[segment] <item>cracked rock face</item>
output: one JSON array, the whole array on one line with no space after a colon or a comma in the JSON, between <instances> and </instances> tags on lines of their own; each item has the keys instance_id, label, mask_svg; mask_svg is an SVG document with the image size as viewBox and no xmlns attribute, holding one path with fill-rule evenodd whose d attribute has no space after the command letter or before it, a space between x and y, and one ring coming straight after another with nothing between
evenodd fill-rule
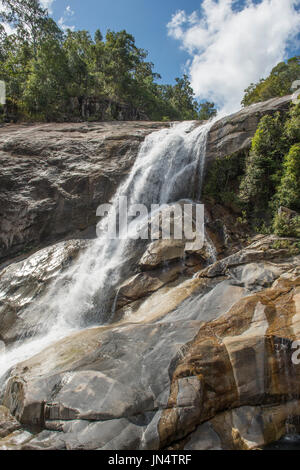
<instances>
[{"instance_id":1,"label":"cracked rock face","mask_svg":"<svg viewBox=\"0 0 300 470\"><path fill-rule=\"evenodd\" d=\"M159 449L167 447L185 449L249 449L261 447L285 434L287 422L300 413L299 402L300 366L292 362L292 342L300 335L300 257L286 251L273 249L274 237L261 237L246 248L200 271L198 275L187 279L164 278L165 283L158 288L158 271L147 271L143 274L156 276L153 289L149 289L149 280L139 282L146 287L145 296L136 301L137 293L133 280L124 284L122 296L127 299L127 315L119 318L118 323L84 330L73 334L49 347L34 357L11 369L4 391L3 405L11 412L24 429L40 426L41 432L20 436L20 449ZM12 433L11 442L7 436L2 446L15 446L16 435Z\"/></svg>"},{"instance_id":2,"label":"cracked rock face","mask_svg":"<svg viewBox=\"0 0 300 470\"><path fill-rule=\"evenodd\" d=\"M192 450L252 450L264 447L266 442L274 442L278 440L288 431L294 432L296 428L291 417L296 415L299 411L299 400L295 400L288 403L275 406L245 406L232 410L221 413L211 420L197 427L195 431L184 441L177 445L177 449ZM296 425L298 420L295 420Z\"/></svg>"}]
</instances>

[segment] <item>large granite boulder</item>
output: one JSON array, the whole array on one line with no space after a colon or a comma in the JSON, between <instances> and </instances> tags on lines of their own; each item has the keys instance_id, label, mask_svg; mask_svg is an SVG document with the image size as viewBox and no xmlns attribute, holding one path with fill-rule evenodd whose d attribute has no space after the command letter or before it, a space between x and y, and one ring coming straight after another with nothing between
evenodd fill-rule
<instances>
[{"instance_id":1,"label":"large granite boulder","mask_svg":"<svg viewBox=\"0 0 300 470\"><path fill-rule=\"evenodd\" d=\"M256 131L259 122L262 117L267 114L273 114L277 111L287 112L291 104L292 96L283 96L285 97L273 98L264 102L257 103L245 108L238 112L218 120L211 129L208 137L207 148L207 166L215 159L234 154L240 151L249 149L251 145L251 141Z\"/></svg>"}]
</instances>

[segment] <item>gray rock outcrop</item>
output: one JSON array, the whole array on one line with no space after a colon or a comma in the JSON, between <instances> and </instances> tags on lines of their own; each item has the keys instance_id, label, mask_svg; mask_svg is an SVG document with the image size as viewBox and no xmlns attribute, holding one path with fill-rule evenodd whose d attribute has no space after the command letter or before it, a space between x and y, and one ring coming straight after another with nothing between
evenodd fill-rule
<instances>
[{"instance_id":1,"label":"gray rock outcrop","mask_svg":"<svg viewBox=\"0 0 300 470\"><path fill-rule=\"evenodd\" d=\"M222 157L233 154L239 151L249 149L251 144L251 140L255 134L259 121L264 115L273 114L278 111L287 112L291 102L292 96L286 96L278 98L274 98L267 101L251 105L234 114L225 117L216 122L211 129L208 137L207 148L207 165L217 157Z\"/></svg>"}]
</instances>

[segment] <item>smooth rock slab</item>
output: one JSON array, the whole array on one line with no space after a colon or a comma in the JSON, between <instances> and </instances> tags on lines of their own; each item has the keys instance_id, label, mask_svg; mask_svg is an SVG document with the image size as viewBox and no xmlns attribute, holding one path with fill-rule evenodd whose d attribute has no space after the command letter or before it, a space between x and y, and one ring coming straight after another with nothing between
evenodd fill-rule
<instances>
[{"instance_id":1,"label":"smooth rock slab","mask_svg":"<svg viewBox=\"0 0 300 470\"><path fill-rule=\"evenodd\" d=\"M278 111L287 112L291 103L292 96L285 96L283 97L273 98L267 101L254 104L245 108L238 112L218 120L211 129L208 136L207 149L207 163L208 167L216 158L221 158L242 150L249 149L251 145L251 141L256 131L259 122L262 117L267 114L273 114Z\"/></svg>"},{"instance_id":2,"label":"smooth rock slab","mask_svg":"<svg viewBox=\"0 0 300 470\"><path fill-rule=\"evenodd\" d=\"M35 253L23 261L9 265L0 272L0 339L6 343L14 341L23 334L30 335L30 329L34 330L38 328L39 323L44 320L41 316L41 310L29 311L29 307L41 297L46 291L47 287L57 279L77 258L84 250L87 246L89 242L82 240L70 240L43 249Z\"/></svg>"}]
</instances>

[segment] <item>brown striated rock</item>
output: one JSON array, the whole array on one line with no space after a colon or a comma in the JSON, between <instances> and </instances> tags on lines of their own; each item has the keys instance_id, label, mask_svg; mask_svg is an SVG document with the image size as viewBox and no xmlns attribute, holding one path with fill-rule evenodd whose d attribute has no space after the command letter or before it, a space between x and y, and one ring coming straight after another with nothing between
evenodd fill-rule
<instances>
[{"instance_id":1,"label":"brown striated rock","mask_svg":"<svg viewBox=\"0 0 300 470\"><path fill-rule=\"evenodd\" d=\"M264 447L269 442L273 442L278 440L290 430L292 432L299 432L299 424L297 427L297 420L294 420L295 424L293 424L292 416L297 416L300 405L299 400L293 401L275 406L245 406L221 413L211 420L199 426L179 447L185 450L252 450Z\"/></svg>"},{"instance_id":2,"label":"brown striated rock","mask_svg":"<svg viewBox=\"0 0 300 470\"><path fill-rule=\"evenodd\" d=\"M160 435L164 437L162 444L166 445L176 438L181 439L193 430L194 423L189 419L184 420L180 409L173 404L178 394L178 381L185 377L198 377L203 391L203 400L200 414L202 422L210 420L220 412L229 408L239 408L244 406L276 404L297 400L300 392L300 366L292 360L293 351L292 342L299 337L299 310L300 278L291 275L290 279L280 278L271 288L244 298L235 304L227 314L201 327L198 334L188 347L184 358L178 363L173 375L169 401L169 409L164 412L160 422ZM257 445L276 440L285 433L282 425L278 431L281 436L270 437L270 433L264 426L270 426L268 419L262 428L263 442L258 441ZM289 413L286 408L283 413L287 419ZM299 414L299 401L294 414ZM214 445L219 446L219 439ZM294 272L299 274L299 268ZM226 448L231 448L227 442ZM231 444L238 448L238 444ZM275 424L273 430L277 429Z\"/></svg>"}]
</instances>

